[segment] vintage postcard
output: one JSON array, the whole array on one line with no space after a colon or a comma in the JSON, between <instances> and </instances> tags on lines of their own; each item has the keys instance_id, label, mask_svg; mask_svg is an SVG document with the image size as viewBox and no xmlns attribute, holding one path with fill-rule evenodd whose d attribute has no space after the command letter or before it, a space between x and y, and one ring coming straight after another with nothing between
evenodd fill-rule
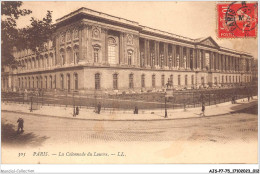
<instances>
[{"instance_id":1,"label":"vintage postcard","mask_svg":"<svg viewBox=\"0 0 260 174\"><path fill-rule=\"evenodd\" d=\"M1 1L2 17L1 94L1 147L3 164L217 164L258 164L258 11L258 1L220 1L186 2L174 1L164 2L160 1L142 2L120 1L116 2L28 1ZM249 172L260 172L256 169Z\"/></svg>"}]
</instances>

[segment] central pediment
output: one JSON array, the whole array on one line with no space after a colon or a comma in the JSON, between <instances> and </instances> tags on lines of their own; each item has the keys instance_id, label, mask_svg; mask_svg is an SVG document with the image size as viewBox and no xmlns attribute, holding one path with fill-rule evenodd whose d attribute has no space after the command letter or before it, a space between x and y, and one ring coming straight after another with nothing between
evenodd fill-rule
<instances>
[{"instance_id":1,"label":"central pediment","mask_svg":"<svg viewBox=\"0 0 260 174\"><path fill-rule=\"evenodd\" d=\"M198 44L201 45L210 47L215 48L219 48L219 45L210 37L209 37L202 39L198 39Z\"/></svg>"}]
</instances>

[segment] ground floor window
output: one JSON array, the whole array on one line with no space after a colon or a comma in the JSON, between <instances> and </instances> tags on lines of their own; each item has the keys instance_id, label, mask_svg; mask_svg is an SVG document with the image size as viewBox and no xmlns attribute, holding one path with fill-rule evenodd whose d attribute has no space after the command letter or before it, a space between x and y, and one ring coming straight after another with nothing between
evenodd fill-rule
<instances>
[{"instance_id":1,"label":"ground floor window","mask_svg":"<svg viewBox=\"0 0 260 174\"><path fill-rule=\"evenodd\" d=\"M101 74L97 73L95 75L95 89L98 90L100 89L100 75Z\"/></svg>"},{"instance_id":2,"label":"ground floor window","mask_svg":"<svg viewBox=\"0 0 260 174\"><path fill-rule=\"evenodd\" d=\"M187 87L188 83L188 75L185 75L185 84Z\"/></svg>"},{"instance_id":3,"label":"ground floor window","mask_svg":"<svg viewBox=\"0 0 260 174\"><path fill-rule=\"evenodd\" d=\"M178 85L181 85L181 75L178 75Z\"/></svg>"},{"instance_id":4,"label":"ground floor window","mask_svg":"<svg viewBox=\"0 0 260 174\"><path fill-rule=\"evenodd\" d=\"M142 74L141 79L141 87L144 88L145 88L145 76L146 75Z\"/></svg>"},{"instance_id":5,"label":"ground floor window","mask_svg":"<svg viewBox=\"0 0 260 174\"><path fill-rule=\"evenodd\" d=\"M135 75L131 74L129 76L129 88L132 89L134 88L134 80L133 82L134 78L134 76Z\"/></svg>"},{"instance_id":6,"label":"ground floor window","mask_svg":"<svg viewBox=\"0 0 260 174\"><path fill-rule=\"evenodd\" d=\"M61 81L60 79L61 83L60 81L61 85L61 89L64 89L64 76L65 75L61 74Z\"/></svg>"},{"instance_id":7,"label":"ground floor window","mask_svg":"<svg viewBox=\"0 0 260 174\"><path fill-rule=\"evenodd\" d=\"M113 74L113 88L114 90L118 89L118 74Z\"/></svg>"},{"instance_id":8,"label":"ground floor window","mask_svg":"<svg viewBox=\"0 0 260 174\"><path fill-rule=\"evenodd\" d=\"M156 75L152 75L152 86L154 89L156 85L155 76Z\"/></svg>"},{"instance_id":9,"label":"ground floor window","mask_svg":"<svg viewBox=\"0 0 260 174\"><path fill-rule=\"evenodd\" d=\"M74 75L74 80L75 90L78 90L78 74L76 72Z\"/></svg>"},{"instance_id":10,"label":"ground floor window","mask_svg":"<svg viewBox=\"0 0 260 174\"><path fill-rule=\"evenodd\" d=\"M162 75L161 78L161 86L163 87L165 84L165 75Z\"/></svg>"}]
</instances>

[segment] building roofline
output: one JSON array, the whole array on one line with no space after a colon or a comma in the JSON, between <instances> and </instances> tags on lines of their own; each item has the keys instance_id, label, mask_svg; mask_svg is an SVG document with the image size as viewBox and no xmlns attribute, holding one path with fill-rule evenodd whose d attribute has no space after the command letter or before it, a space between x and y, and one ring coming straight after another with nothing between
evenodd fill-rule
<instances>
[{"instance_id":1,"label":"building roofline","mask_svg":"<svg viewBox=\"0 0 260 174\"><path fill-rule=\"evenodd\" d=\"M117 22L125 24L134 26L140 28L140 31L154 32L153 33L162 35L175 38L176 39L178 39L194 43L195 44L200 42L202 38L203 39L206 39L211 37L214 41L216 43L217 43L211 36L199 38L200 39L194 39L187 37L164 31L146 26L140 25L138 22L115 16L105 13L93 10L85 7L82 7L62 17L57 19L55 25L68 19L79 14L85 14L101 18L108 20ZM253 57L250 53L240 51L232 49L219 46L223 51L227 51L235 53L243 54L248 56L252 56Z\"/></svg>"}]
</instances>

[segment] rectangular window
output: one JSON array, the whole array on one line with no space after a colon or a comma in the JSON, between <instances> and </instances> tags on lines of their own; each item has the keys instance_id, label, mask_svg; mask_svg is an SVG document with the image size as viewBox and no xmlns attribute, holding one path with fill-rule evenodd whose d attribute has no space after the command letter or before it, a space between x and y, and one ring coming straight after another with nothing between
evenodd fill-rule
<instances>
[{"instance_id":1,"label":"rectangular window","mask_svg":"<svg viewBox=\"0 0 260 174\"><path fill-rule=\"evenodd\" d=\"M98 57L99 59L98 51L100 51L96 48L94 48L94 61L95 63L99 62L99 60Z\"/></svg>"},{"instance_id":2,"label":"rectangular window","mask_svg":"<svg viewBox=\"0 0 260 174\"><path fill-rule=\"evenodd\" d=\"M141 77L141 87L144 88L145 88L145 77L144 73Z\"/></svg>"},{"instance_id":3,"label":"rectangular window","mask_svg":"<svg viewBox=\"0 0 260 174\"><path fill-rule=\"evenodd\" d=\"M194 75L192 75L191 78L191 84L194 85Z\"/></svg>"},{"instance_id":4,"label":"rectangular window","mask_svg":"<svg viewBox=\"0 0 260 174\"><path fill-rule=\"evenodd\" d=\"M128 52L128 65L132 65L132 53Z\"/></svg>"},{"instance_id":5,"label":"rectangular window","mask_svg":"<svg viewBox=\"0 0 260 174\"><path fill-rule=\"evenodd\" d=\"M134 88L134 84L133 79L134 81L133 77L134 79L133 74L130 74L129 77L129 88L132 89Z\"/></svg>"},{"instance_id":6,"label":"rectangular window","mask_svg":"<svg viewBox=\"0 0 260 174\"><path fill-rule=\"evenodd\" d=\"M178 85L181 85L181 77L182 76L178 75Z\"/></svg>"},{"instance_id":7,"label":"rectangular window","mask_svg":"<svg viewBox=\"0 0 260 174\"><path fill-rule=\"evenodd\" d=\"M65 76L61 75L61 89L64 89L64 77Z\"/></svg>"},{"instance_id":8,"label":"rectangular window","mask_svg":"<svg viewBox=\"0 0 260 174\"><path fill-rule=\"evenodd\" d=\"M152 75L152 86L154 89L156 85L155 76L156 75Z\"/></svg>"},{"instance_id":9,"label":"rectangular window","mask_svg":"<svg viewBox=\"0 0 260 174\"><path fill-rule=\"evenodd\" d=\"M113 88L114 90L118 89L118 74L113 74Z\"/></svg>"},{"instance_id":10,"label":"rectangular window","mask_svg":"<svg viewBox=\"0 0 260 174\"><path fill-rule=\"evenodd\" d=\"M185 75L185 84L187 87L188 83L188 77L189 76Z\"/></svg>"},{"instance_id":11,"label":"rectangular window","mask_svg":"<svg viewBox=\"0 0 260 174\"><path fill-rule=\"evenodd\" d=\"M100 89L100 74L98 73L96 74L95 75L95 89L98 90Z\"/></svg>"},{"instance_id":12,"label":"rectangular window","mask_svg":"<svg viewBox=\"0 0 260 174\"><path fill-rule=\"evenodd\" d=\"M165 84L165 75L162 75L161 78L161 82L162 88Z\"/></svg>"}]
</instances>

